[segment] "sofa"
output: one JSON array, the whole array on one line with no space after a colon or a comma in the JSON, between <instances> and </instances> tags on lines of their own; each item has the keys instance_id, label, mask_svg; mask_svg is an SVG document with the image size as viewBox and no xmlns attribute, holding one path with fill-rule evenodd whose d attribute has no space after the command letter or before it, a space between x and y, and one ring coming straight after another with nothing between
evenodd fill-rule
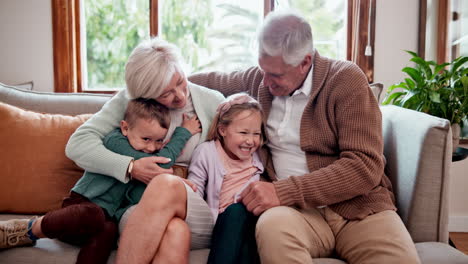
<instances>
[{"instance_id":1,"label":"sofa","mask_svg":"<svg viewBox=\"0 0 468 264\"><path fill-rule=\"evenodd\" d=\"M15 218L29 218L60 207L60 201L84 172L64 156L65 145L70 134L93 113L97 112L111 96L107 94L65 94L28 91L0 84L0 126L2 157L0 161L0 221ZM448 203L451 157L451 131L448 121L421 113L393 106L381 106L383 121L384 153L387 161L386 172L393 184L398 211L414 241L422 262L426 264L453 263L468 263L468 257L448 244ZM79 249L55 239L40 239L35 246L0 250L0 263L74 263ZM190 251L190 263L205 263L209 250ZM330 258L313 259L313 263L346 263L342 260ZM108 262L112 264L116 253L113 252ZM381 93L377 90L376 97Z\"/></svg>"}]
</instances>

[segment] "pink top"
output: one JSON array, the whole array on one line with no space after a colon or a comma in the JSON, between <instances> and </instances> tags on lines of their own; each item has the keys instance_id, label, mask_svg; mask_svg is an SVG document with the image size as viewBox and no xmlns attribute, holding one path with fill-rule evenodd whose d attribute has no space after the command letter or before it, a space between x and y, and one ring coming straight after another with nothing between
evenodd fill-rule
<instances>
[{"instance_id":1,"label":"pink top","mask_svg":"<svg viewBox=\"0 0 468 264\"><path fill-rule=\"evenodd\" d=\"M259 169L253 165L253 159L251 158L248 160L234 160L228 156L219 141L215 141L216 147L219 154L220 154L220 158L226 171L223 182L221 188L219 199L219 213L221 213L230 205L237 202L237 199L240 194L247 185L246 184L252 176L256 174Z\"/></svg>"}]
</instances>

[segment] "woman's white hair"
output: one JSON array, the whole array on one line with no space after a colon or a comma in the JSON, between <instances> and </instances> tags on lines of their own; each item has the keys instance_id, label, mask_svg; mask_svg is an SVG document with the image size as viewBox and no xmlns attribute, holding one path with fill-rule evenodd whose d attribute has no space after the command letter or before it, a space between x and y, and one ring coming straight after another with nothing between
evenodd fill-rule
<instances>
[{"instance_id":1,"label":"woman's white hair","mask_svg":"<svg viewBox=\"0 0 468 264\"><path fill-rule=\"evenodd\" d=\"M269 13L266 17L258 35L259 47L259 52L260 56L282 56L284 62L289 65L296 66L302 61L307 54L313 54L314 49L313 44L312 32L310 24L299 14L295 11L291 10L287 10L283 11L274 11Z\"/></svg>"},{"instance_id":2,"label":"woman's white hair","mask_svg":"<svg viewBox=\"0 0 468 264\"><path fill-rule=\"evenodd\" d=\"M125 67L125 79L130 99L142 97L141 98L155 99L160 96L173 77L174 73L178 72L183 75L182 63L183 63L179 50L176 46L162 39L156 37L141 43L133 50L129 57Z\"/></svg>"}]
</instances>

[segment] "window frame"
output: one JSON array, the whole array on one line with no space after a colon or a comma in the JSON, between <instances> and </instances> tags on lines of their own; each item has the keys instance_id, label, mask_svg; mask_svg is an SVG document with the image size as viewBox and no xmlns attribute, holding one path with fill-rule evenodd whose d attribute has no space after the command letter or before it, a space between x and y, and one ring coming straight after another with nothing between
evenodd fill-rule
<instances>
[{"instance_id":1,"label":"window frame","mask_svg":"<svg viewBox=\"0 0 468 264\"><path fill-rule=\"evenodd\" d=\"M113 93L116 91L110 91L83 89L82 75L81 71L80 32L80 0L51 0L52 4L53 48L54 74L54 92L71 93L81 92L94 93ZM364 56L365 47L365 43L367 43L369 7L369 3L372 2L371 33L371 40L370 45L374 49L375 33L375 9L376 0L347 0L348 7L347 22L347 59L350 60L355 52L363 55L356 56L356 63L364 72L368 78L369 83L373 82L373 71L374 52L370 57ZM150 36L158 36L158 0L147 0L151 2L149 6L150 12ZM264 17L274 8L275 0L264 0ZM355 16L360 17L358 25L349 21L355 21ZM360 13L353 12L352 6L358 7ZM357 46L352 44L354 43L358 43Z\"/></svg>"}]
</instances>

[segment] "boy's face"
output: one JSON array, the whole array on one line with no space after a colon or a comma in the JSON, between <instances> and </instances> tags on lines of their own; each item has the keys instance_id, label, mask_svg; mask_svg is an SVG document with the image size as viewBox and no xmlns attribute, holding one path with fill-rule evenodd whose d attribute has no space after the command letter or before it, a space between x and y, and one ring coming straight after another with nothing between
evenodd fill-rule
<instances>
[{"instance_id":1,"label":"boy's face","mask_svg":"<svg viewBox=\"0 0 468 264\"><path fill-rule=\"evenodd\" d=\"M167 133L167 129L161 127L157 120L147 120L142 118L138 118L133 126L129 126L129 124L124 120L121 121L121 130L124 136L128 138L130 144L135 150L142 151L146 153L153 153L160 150L164 145L164 139Z\"/></svg>"}]
</instances>

